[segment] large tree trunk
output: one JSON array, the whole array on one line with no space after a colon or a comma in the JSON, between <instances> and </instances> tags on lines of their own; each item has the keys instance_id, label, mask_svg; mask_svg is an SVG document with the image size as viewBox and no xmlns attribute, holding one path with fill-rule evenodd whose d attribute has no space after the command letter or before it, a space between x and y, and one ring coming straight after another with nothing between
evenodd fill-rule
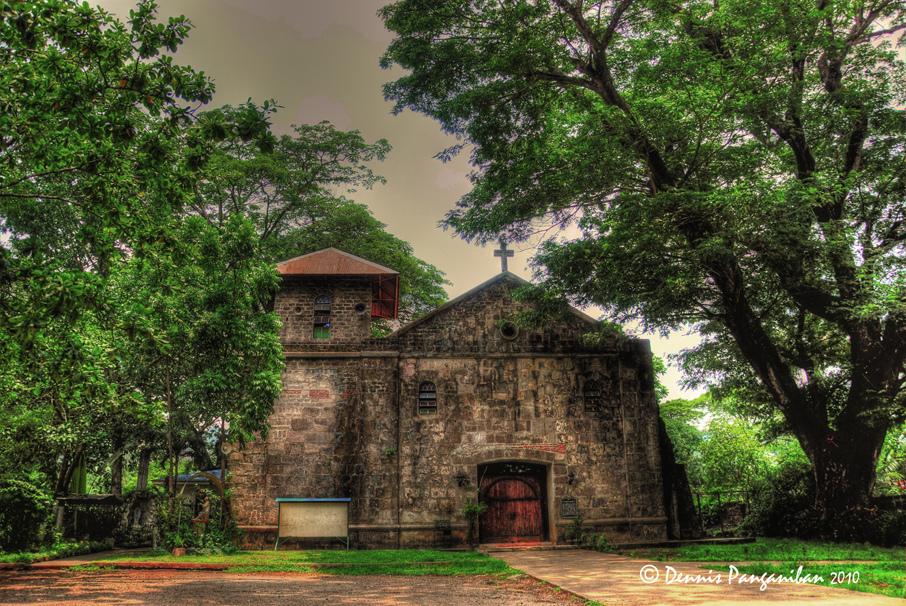
<instances>
[{"instance_id":1,"label":"large tree trunk","mask_svg":"<svg viewBox=\"0 0 906 606\"><path fill-rule=\"evenodd\" d=\"M887 427L863 427L848 427L846 433L828 434L824 440L809 448L803 445L812 464L815 481L815 506L820 526L817 531L826 538L863 540L867 522L865 512L871 505L870 500L876 477L876 465Z\"/></svg>"},{"instance_id":2,"label":"large tree trunk","mask_svg":"<svg viewBox=\"0 0 906 606\"><path fill-rule=\"evenodd\" d=\"M120 496L122 495L123 476L123 463L124 453L122 448L118 447L115 451L111 463L111 492L113 495Z\"/></svg>"},{"instance_id":3,"label":"large tree trunk","mask_svg":"<svg viewBox=\"0 0 906 606\"><path fill-rule=\"evenodd\" d=\"M151 456L151 449L146 447L140 450L137 476L136 491L143 491L147 490L148 478Z\"/></svg>"},{"instance_id":4,"label":"large tree trunk","mask_svg":"<svg viewBox=\"0 0 906 606\"><path fill-rule=\"evenodd\" d=\"M198 471L206 471L214 468L214 463L208 451L208 447L205 441L205 436L201 431L195 430L187 437L188 444L192 451L193 463Z\"/></svg>"}]
</instances>

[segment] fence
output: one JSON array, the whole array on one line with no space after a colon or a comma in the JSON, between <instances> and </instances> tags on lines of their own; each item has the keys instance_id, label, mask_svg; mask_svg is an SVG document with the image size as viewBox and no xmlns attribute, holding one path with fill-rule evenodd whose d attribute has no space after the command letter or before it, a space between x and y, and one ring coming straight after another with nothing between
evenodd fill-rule
<instances>
[{"instance_id":1,"label":"fence","mask_svg":"<svg viewBox=\"0 0 906 606\"><path fill-rule=\"evenodd\" d=\"M753 491L745 490L725 490L703 491L693 489L692 492L695 502L697 516L702 528L708 530L719 526L720 534L725 534L732 521L736 526L750 509Z\"/></svg>"}]
</instances>

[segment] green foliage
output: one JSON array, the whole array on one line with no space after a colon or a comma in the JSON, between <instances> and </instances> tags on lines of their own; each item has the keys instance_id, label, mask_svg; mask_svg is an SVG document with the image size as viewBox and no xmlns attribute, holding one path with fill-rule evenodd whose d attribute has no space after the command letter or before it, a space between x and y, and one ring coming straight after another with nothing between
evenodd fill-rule
<instances>
[{"instance_id":1,"label":"green foliage","mask_svg":"<svg viewBox=\"0 0 906 606\"><path fill-rule=\"evenodd\" d=\"M646 329L664 331L692 324L704 337L704 344L683 356L691 381L733 391L762 421L777 420L777 430L796 436L821 477L817 497L829 526L864 505L873 483L873 460L888 428L906 418L902 378L906 356L906 305L903 148L906 65L893 46L906 27L906 7L898 2L850 0L816 5L808 0L663 3L656 0L502 2L398 0L380 11L387 27L396 34L381 63L408 70L384 89L398 112L408 108L432 117L463 142L441 153L444 159L469 146L474 167L473 188L446 217L446 224L468 240L524 239L537 232L539 224L572 228L545 242L535 262L545 287L577 303L598 303L617 320L638 319Z\"/></svg>"},{"instance_id":2,"label":"green foliage","mask_svg":"<svg viewBox=\"0 0 906 606\"><path fill-rule=\"evenodd\" d=\"M43 548L38 551L33 551L10 553L0 553L0 562L6 563L25 564L63 558L109 550L113 546L111 541L64 542L59 541L50 546Z\"/></svg>"},{"instance_id":3,"label":"green foliage","mask_svg":"<svg viewBox=\"0 0 906 606\"><path fill-rule=\"evenodd\" d=\"M62 0L0 4L0 51L4 66L0 81L0 333L0 475L40 472L52 493L65 494L76 469L88 468L98 490L113 490L113 461L135 462L134 452L178 454L190 443L194 451L207 450L206 432L219 423L222 439L241 441L263 429L280 385L282 360L276 316L268 309L278 278L262 252L254 224L238 215L214 225L188 213L208 164L216 161L222 140L235 139L254 149L274 148L268 117L272 104L196 115L194 106L211 100L213 86L203 73L176 64L172 55L191 29L184 16L157 23L155 2L141 0L126 25L101 9Z\"/></svg>"},{"instance_id":4,"label":"green foliage","mask_svg":"<svg viewBox=\"0 0 906 606\"><path fill-rule=\"evenodd\" d=\"M730 562L769 561L794 561L798 563L814 561L887 561L903 563L906 553L902 549L881 547L865 543L846 543L767 538L760 537L749 543L721 544L689 544L668 548L633 549L627 554L633 557L663 561Z\"/></svg>"},{"instance_id":5,"label":"green foliage","mask_svg":"<svg viewBox=\"0 0 906 606\"><path fill-rule=\"evenodd\" d=\"M906 493L906 424L902 424L892 429L887 435L879 456L878 465L878 477L876 492L885 495L901 495Z\"/></svg>"},{"instance_id":6,"label":"green foliage","mask_svg":"<svg viewBox=\"0 0 906 606\"><path fill-rule=\"evenodd\" d=\"M678 399L660 403L660 412L679 463L684 464L693 489L705 492L752 491L758 488L778 465L794 462L807 463L798 444L785 437L765 440L766 432L761 425L744 418L727 413L708 393L693 400Z\"/></svg>"},{"instance_id":7,"label":"green foliage","mask_svg":"<svg viewBox=\"0 0 906 606\"><path fill-rule=\"evenodd\" d=\"M193 126L191 104L209 101L214 89L204 74L176 64L166 52L175 50L191 28L186 18L172 18L165 24L155 22L156 3L144 0L131 13L128 26L97 8L62 0L0 4L0 51L4 67L0 79L0 228L6 237L0 243L0 285L3 289L0 319L5 330L14 330L25 346L42 338L48 320L61 317L71 320L102 302L99 290L110 263L128 247L138 252L156 233L157 222L184 204L192 169L186 156L205 153L202 134Z\"/></svg>"},{"instance_id":8,"label":"green foliage","mask_svg":"<svg viewBox=\"0 0 906 606\"><path fill-rule=\"evenodd\" d=\"M702 396L694 400L677 399L659 402L659 412L673 447L677 462L684 465L691 485L696 486L702 486L702 477L700 457L700 449L703 439L702 427L707 410L707 396Z\"/></svg>"},{"instance_id":9,"label":"green foliage","mask_svg":"<svg viewBox=\"0 0 906 606\"><path fill-rule=\"evenodd\" d=\"M419 549L386 550L283 550L241 551L230 554L202 554L194 553L176 558L166 553L141 555L123 554L111 557L109 561L172 562L223 564L228 572L317 572L322 574L355 575L373 574L419 576L424 575L487 575L507 577L518 573L503 561L475 551L446 551Z\"/></svg>"},{"instance_id":10,"label":"green foliage","mask_svg":"<svg viewBox=\"0 0 906 606\"><path fill-rule=\"evenodd\" d=\"M739 419L716 417L709 422L707 431L700 448L702 481L706 485L718 488L749 489L759 480L765 477L768 469L768 463L764 448L751 426Z\"/></svg>"},{"instance_id":11,"label":"green foliage","mask_svg":"<svg viewBox=\"0 0 906 606\"><path fill-rule=\"evenodd\" d=\"M762 489L756 492L752 502L752 506L740 529L742 533L755 536L780 537L807 537L812 534L817 518L814 508L814 477L808 465L801 462L786 463L764 481Z\"/></svg>"},{"instance_id":12,"label":"green foliage","mask_svg":"<svg viewBox=\"0 0 906 606\"><path fill-rule=\"evenodd\" d=\"M616 551L614 547L603 533L591 533L583 537L583 545L600 552L611 552Z\"/></svg>"},{"instance_id":13,"label":"green foliage","mask_svg":"<svg viewBox=\"0 0 906 606\"><path fill-rule=\"evenodd\" d=\"M902 572L903 562L879 562L877 563L851 565L835 564L808 564L803 573L820 576L821 580L816 584L835 588L884 595L896 598L906 598L906 581ZM758 576L764 574L795 576L796 565L788 561L782 564L760 564L738 566L740 573ZM845 574L859 572L856 576ZM792 569L794 575L789 575Z\"/></svg>"},{"instance_id":14,"label":"green foliage","mask_svg":"<svg viewBox=\"0 0 906 606\"><path fill-rule=\"evenodd\" d=\"M341 131L326 122L293 126L291 134L275 137L270 130L270 120L278 107L269 102L260 107L249 102L239 107L226 106L205 114L204 119L228 123L239 122L242 115L259 126L272 143L266 146L242 136L242 132L232 131L226 134L207 166L192 210L218 226L231 215L238 214L246 217L253 223L261 238L263 258L276 262L325 248L334 247L395 269L401 275L400 320L404 323L446 301L443 272L414 256L411 245L387 232L384 224L375 219L366 206L354 202L342 195L385 182L369 168L368 163L383 160L391 148L385 139L368 144L358 131ZM377 323L382 335L388 326Z\"/></svg>"},{"instance_id":15,"label":"green foliage","mask_svg":"<svg viewBox=\"0 0 906 606\"><path fill-rule=\"evenodd\" d=\"M471 545L475 544L476 540L478 521L480 516L487 508L487 504L480 501L477 502L469 499L462 509L462 514L468 523L466 544Z\"/></svg>"},{"instance_id":16,"label":"green foliage","mask_svg":"<svg viewBox=\"0 0 906 606\"><path fill-rule=\"evenodd\" d=\"M8 478L0 481L0 551L16 551L25 549L39 544L52 520L53 500L42 488L24 480Z\"/></svg>"},{"instance_id":17,"label":"green foliage","mask_svg":"<svg viewBox=\"0 0 906 606\"><path fill-rule=\"evenodd\" d=\"M572 521L565 531L564 536L565 541L572 544L576 544L580 542L584 534L583 524L584 520L582 516L578 514Z\"/></svg>"},{"instance_id":18,"label":"green foliage","mask_svg":"<svg viewBox=\"0 0 906 606\"><path fill-rule=\"evenodd\" d=\"M259 259L256 234L252 225L241 216L234 216L219 229L198 217L186 217L175 224L171 241L151 255L125 263L116 277L118 303L124 311L121 319L123 331L135 339L130 348L129 369L134 383L140 386L146 397L158 403L171 429L186 436L201 428L209 428L223 419L228 424L231 440L244 440L264 428L274 400L279 393L282 358L276 314L266 310L279 282L273 267Z\"/></svg>"}]
</instances>

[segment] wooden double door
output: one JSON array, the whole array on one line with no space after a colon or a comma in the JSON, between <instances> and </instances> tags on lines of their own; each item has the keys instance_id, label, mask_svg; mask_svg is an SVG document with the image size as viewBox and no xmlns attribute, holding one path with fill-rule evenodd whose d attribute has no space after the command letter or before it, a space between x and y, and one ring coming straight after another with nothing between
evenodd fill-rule
<instances>
[{"instance_id":1,"label":"wooden double door","mask_svg":"<svg viewBox=\"0 0 906 606\"><path fill-rule=\"evenodd\" d=\"M509 543L543 541L547 535L546 484L546 468L542 465L520 462L488 463L479 467L479 499L488 506L479 519L480 540L484 543Z\"/></svg>"}]
</instances>

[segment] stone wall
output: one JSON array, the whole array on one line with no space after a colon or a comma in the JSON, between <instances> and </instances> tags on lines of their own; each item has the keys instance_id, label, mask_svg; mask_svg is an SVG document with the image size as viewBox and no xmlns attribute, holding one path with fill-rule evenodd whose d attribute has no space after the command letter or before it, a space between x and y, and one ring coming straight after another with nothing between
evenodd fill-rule
<instances>
[{"instance_id":1,"label":"stone wall","mask_svg":"<svg viewBox=\"0 0 906 606\"><path fill-rule=\"evenodd\" d=\"M287 278L275 300L274 307L282 321L281 340L287 348L301 348L305 346L344 343L359 343L371 337L371 284L366 278L308 278L304 280L297 278ZM331 338L327 340L313 339L314 299L321 294L332 296L331 321ZM355 312L356 304L364 305L364 313Z\"/></svg>"},{"instance_id":2,"label":"stone wall","mask_svg":"<svg viewBox=\"0 0 906 606\"><path fill-rule=\"evenodd\" d=\"M592 326L578 314L544 327L505 334L499 328L525 305L512 300L511 293L521 282L504 273L478 291L385 339L374 340L360 327L337 320L336 339L313 344L304 340L310 337L310 301L330 284L289 283L277 300L277 308L284 320L284 343L288 351L283 392L274 409L269 437L232 454L230 461L236 519L254 535L271 541L278 516L274 499L279 496L351 497L352 539L360 545L378 546L454 544L463 541L466 525L460 511L468 500L477 498L478 466L491 461L518 460L546 465L549 539L560 542L571 520L559 519L560 499L574 497L586 526L606 533L614 541L664 539L666 529L650 351L646 342L614 338L590 347L581 338ZM437 386L438 414L419 416L416 404L420 382L431 381ZM347 306L371 293L359 283L339 281L332 289L337 304ZM601 385L601 407L586 411L582 387L591 379Z\"/></svg>"}]
</instances>

